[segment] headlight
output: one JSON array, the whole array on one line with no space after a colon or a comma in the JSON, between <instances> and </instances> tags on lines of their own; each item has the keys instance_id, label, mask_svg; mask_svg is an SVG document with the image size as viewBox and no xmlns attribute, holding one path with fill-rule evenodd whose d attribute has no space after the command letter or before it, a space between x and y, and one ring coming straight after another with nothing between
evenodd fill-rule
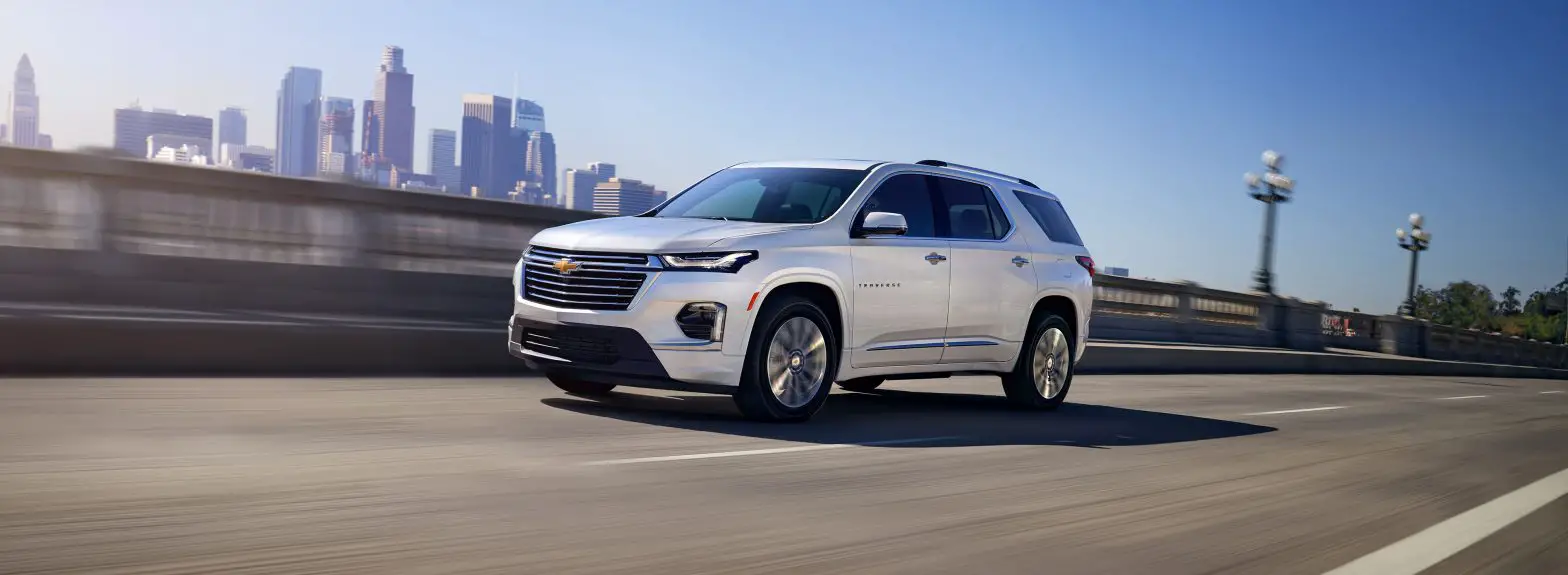
<instances>
[{"instance_id":1,"label":"headlight","mask_svg":"<svg viewBox=\"0 0 1568 575\"><path fill-rule=\"evenodd\" d=\"M710 271L734 273L746 264L757 259L759 255L754 251L738 252L675 254L660 255L660 257L667 269L674 271Z\"/></svg>"}]
</instances>

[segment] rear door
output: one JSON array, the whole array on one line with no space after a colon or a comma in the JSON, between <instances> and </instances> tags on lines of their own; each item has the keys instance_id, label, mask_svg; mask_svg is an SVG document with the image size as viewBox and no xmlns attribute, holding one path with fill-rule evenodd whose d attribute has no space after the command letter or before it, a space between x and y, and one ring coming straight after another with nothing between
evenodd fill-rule
<instances>
[{"instance_id":1,"label":"rear door","mask_svg":"<svg viewBox=\"0 0 1568 575\"><path fill-rule=\"evenodd\" d=\"M981 182L942 176L929 176L937 192L938 232L947 239L951 252L951 284L942 363L1004 362L1013 358L1025 337L1027 319L1037 294L1033 252L1024 234L1016 233L1016 226L991 187Z\"/></svg>"}]
</instances>

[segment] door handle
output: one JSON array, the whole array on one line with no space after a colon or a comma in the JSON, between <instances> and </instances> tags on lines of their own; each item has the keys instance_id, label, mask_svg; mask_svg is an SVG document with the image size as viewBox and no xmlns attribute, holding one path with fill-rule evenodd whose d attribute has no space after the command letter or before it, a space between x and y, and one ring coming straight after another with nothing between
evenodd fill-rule
<instances>
[{"instance_id":1,"label":"door handle","mask_svg":"<svg viewBox=\"0 0 1568 575\"><path fill-rule=\"evenodd\" d=\"M1011 261L1014 265L1020 268L1030 263L1030 260L1021 256L1015 256Z\"/></svg>"},{"instance_id":2,"label":"door handle","mask_svg":"<svg viewBox=\"0 0 1568 575\"><path fill-rule=\"evenodd\" d=\"M943 261L947 260L947 257L934 252L933 253L926 255L924 259L930 263L930 264L935 265Z\"/></svg>"}]
</instances>

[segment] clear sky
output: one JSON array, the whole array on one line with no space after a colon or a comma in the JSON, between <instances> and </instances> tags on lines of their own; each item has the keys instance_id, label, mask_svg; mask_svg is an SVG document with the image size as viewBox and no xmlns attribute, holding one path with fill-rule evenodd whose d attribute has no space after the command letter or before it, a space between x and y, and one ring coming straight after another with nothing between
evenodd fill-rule
<instances>
[{"instance_id":1,"label":"clear sky","mask_svg":"<svg viewBox=\"0 0 1568 575\"><path fill-rule=\"evenodd\" d=\"M746 160L830 157L896 160L942 159L1014 173L1062 195L1100 265L1130 267L1134 276L1192 280L1218 288L1244 289L1257 262L1263 205L1248 198L1241 177L1268 147L1286 154L1285 172L1299 181L1297 199L1281 209L1277 277L1281 292L1369 311L1392 311L1403 294L1408 258L1392 234L1412 210L1425 213L1435 238L1420 275L1429 286L1463 278L1532 292L1564 277L1568 252L1568 3L1550 0L1287 0L1266 2L1117 0L1012 2L679 0L561 1L60 0L4 3L0 86L9 91L11 66L26 51L37 69L43 128L62 149L111 141L112 109L132 102L209 115L230 104L250 110L250 143L272 146L277 85L290 64L323 69L326 95L367 99L383 44L401 45L416 85L418 169L425 169L429 128L458 128L463 92L512 93L515 73L523 95L544 105L563 168L600 160L617 163L622 174L677 191L715 169Z\"/></svg>"}]
</instances>

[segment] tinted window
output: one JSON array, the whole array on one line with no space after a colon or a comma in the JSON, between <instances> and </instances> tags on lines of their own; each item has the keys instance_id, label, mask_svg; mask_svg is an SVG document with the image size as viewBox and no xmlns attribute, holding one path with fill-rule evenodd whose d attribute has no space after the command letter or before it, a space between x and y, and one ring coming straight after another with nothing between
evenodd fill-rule
<instances>
[{"instance_id":1,"label":"tinted window","mask_svg":"<svg viewBox=\"0 0 1568 575\"><path fill-rule=\"evenodd\" d=\"M1005 237L1011 230L1011 224L1008 219L1006 214L1001 207L995 194L987 192L986 197L993 225L994 237L998 239Z\"/></svg>"},{"instance_id":2,"label":"tinted window","mask_svg":"<svg viewBox=\"0 0 1568 575\"><path fill-rule=\"evenodd\" d=\"M903 174L894 176L883 182L867 201L861 211L861 215L872 212L886 212L902 214L906 219L908 227L907 237L937 237L933 207L933 200L925 176L917 174Z\"/></svg>"},{"instance_id":3,"label":"tinted window","mask_svg":"<svg viewBox=\"0 0 1568 575\"><path fill-rule=\"evenodd\" d=\"M718 172L672 198L655 213L654 217L684 217L779 223L819 223L834 213L868 173L862 170L810 168L732 168Z\"/></svg>"},{"instance_id":4,"label":"tinted window","mask_svg":"<svg viewBox=\"0 0 1568 575\"><path fill-rule=\"evenodd\" d=\"M1015 191L1015 195L1019 198L1031 216L1040 226L1053 242L1082 246L1083 242L1060 202L1039 195Z\"/></svg>"},{"instance_id":5,"label":"tinted window","mask_svg":"<svg viewBox=\"0 0 1568 575\"><path fill-rule=\"evenodd\" d=\"M993 223L991 207L987 200L990 195L989 189L983 185L942 177L932 177L939 191L939 196L945 221L939 221L939 228L945 232L944 237L959 239L997 239L996 228Z\"/></svg>"}]
</instances>

